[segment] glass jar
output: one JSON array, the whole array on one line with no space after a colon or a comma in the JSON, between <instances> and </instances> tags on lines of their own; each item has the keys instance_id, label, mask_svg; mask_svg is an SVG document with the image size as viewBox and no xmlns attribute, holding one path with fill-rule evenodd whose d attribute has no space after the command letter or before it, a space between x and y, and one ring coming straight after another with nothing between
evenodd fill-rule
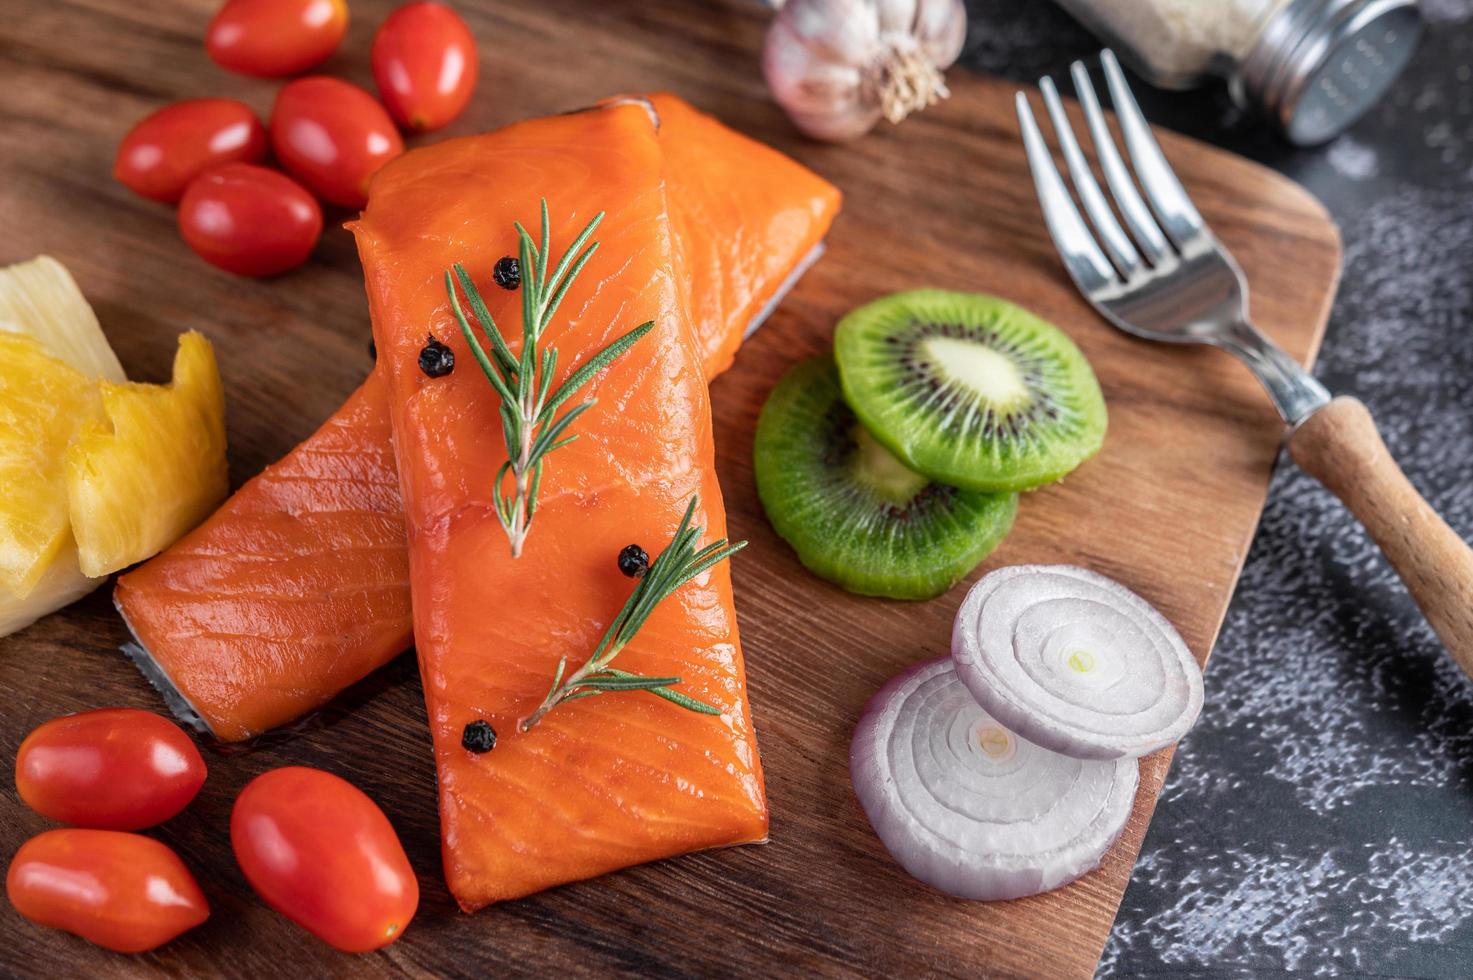
<instances>
[{"instance_id":1,"label":"glass jar","mask_svg":"<svg viewBox=\"0 0 1473 980\"><path fill-rule=\"evenodd\" d=\"M1260 110L1276 120L1291 141L1304 146L1324 142L1344 130L1376 102L1410 59L1423 24L1415 0L1056 0L1063 7L1112 47L1134 70L1151 83L1166 88L1192 88L1214 77L1225 78L1237 104Z\"/></svg>"}]
</instances>

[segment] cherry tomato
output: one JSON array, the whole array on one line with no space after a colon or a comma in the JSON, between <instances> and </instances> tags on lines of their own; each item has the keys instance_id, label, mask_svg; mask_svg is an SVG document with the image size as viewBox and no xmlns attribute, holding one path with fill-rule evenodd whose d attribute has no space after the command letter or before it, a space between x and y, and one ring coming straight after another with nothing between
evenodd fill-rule
<instances>
[{"instance_id":1,"label":"cherry tomato","mask_svg":"<svg viewBox=\"0 0 1473 980\"><path fill-rule=\"evenodd\" d=\"M403 153L404 146L398 131L382 105L363 89L341 80L320 75L288 82L278 93L270 118L270 133L273 149L284 167L326 202L359 209L366 204L369 179L383 164Z\"/></svg>"},{"instance_id":2,"label":"cherry tomato","mask_svg":"<svg viewBox=\"0 0 1473 980\"><path fill-rule=\"evenodd\" d=\"M271 770L249 783L237 799L231 818L231 837L236 859L249 882L270 906L336 948L350 952L366 952L397 940L414 915L419 899L418 882L391 824L376 804L353 784L326 772L301 766Z\"/></svg>"},{"instance_id":3,"label":"cherry tomato","mask_svg":"<svg viewBox=\"0 0 1473 980\"><path fill-rule=\"evenodd\" d=\"M206 765L192 740L177 725L153 713L132 709L102 709L59 717L40 725L23 740L16 757L16 785L22 799L35 811L53 820L81 827L116 830L136 830L154 826L175 816L194 798L207 776Z\"/></svg>"},{"instance_id":4,"label":"cherry tomato","mask_svg":"<svg viewBox=\"0 0 1473 980\"><path fill-rule=\"evenodd\" d=\"M371 50L371 60L375 82L389 112L401 126L414 131L434 130L449 123L464 109L474 89L478 74L478 57L474 37L461 17L447 5L427 1L404 4L391 13L376 33Z\"/></svg>"},{"instance_id":5,"label":"cherry tomato","mask_svg":"<svg viewBox=\"0 0 1473 980\"><path fill-rule=\"evenodd\" d=\"M189 182L208 168L231 162L258 162L264 158L268 149L266 129L248 105L232 99L193 99L170 104L145 117L126 134L119 147L113 172L115 178L141 196L170 203L177 202Z\"/></svg>"},{"instance_id":6,"label":"cherry tomato","mask_svg":"<svg viewBox=\"0 0 1473 980\"><path fill-rule=\"evenodd\" d=\"M323 220L319 204L303 187L284 174L251 164L229 164L206 173L190 184L181 200L178 221L183 238L197 254L218 267L245 276L271 276L296 267L308 258L320 236Z\"/></svg>"},{"instance_id":7,"label":"cherry tomato","mask_svg":"<svg viewBox=\"0 0 1473 980\"><path fill-rule=\"evenodd\" d=\"M206 32L206 50L211 59L228 70L254 76L277 77L302 73L327 59L339 45L347 30L348 10L345 0L228 0L212 20Z\"/></svg>"},{"instance_id":8,"label":"cherry tomato","mask_svg":"<svg viewBox=\"0 0 1473 980\"><path fill-rule=\"evenodd\" d=\"M21 915L39 925L61 929L118 952L135 953L150 950L207 921L209 905L189 870L168 846L142 835L107 830L61 829L43 833L24 843L10 863L6 883L8 899Z\"/></svg>"}]
</instances>

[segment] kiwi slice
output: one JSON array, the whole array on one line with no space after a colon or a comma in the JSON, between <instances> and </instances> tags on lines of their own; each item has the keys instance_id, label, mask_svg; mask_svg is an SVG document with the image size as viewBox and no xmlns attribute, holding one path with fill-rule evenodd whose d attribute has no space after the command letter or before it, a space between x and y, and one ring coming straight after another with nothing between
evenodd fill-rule
<instances>
[{"instance_id":1,"label":"kiwi slice","mask_svg":"<svg viewBox=\"0 0 1473 980\"><path fill-rule=\"evenodd\" d=\"M1016 305L988 295L926 289L893 294L849 312L836 327L836 353L844 394L863 424L907 465L937 481L970 490L1022 491L1059 479L1100 449L1106 429L1106 410L1098 383L1084 355L1061 330Z\"/></svg>"},{"instance_id":2,"label":"kiwi slice","mask_svg":"<svg viewBox=\"0 0 1473 980\"><path fill-rule=\"evenodd\" d=\"M1011 529L1017 507L1017 495L971 492L935 483L907 468L868 433L845 403L833 359L827 355L794 365L774 389L761 412L755 439L755 468L758 493L771 523L811 571L853 592L902 599L927 599L945 592L985 558Z\"/></svg>"}]
</instances>

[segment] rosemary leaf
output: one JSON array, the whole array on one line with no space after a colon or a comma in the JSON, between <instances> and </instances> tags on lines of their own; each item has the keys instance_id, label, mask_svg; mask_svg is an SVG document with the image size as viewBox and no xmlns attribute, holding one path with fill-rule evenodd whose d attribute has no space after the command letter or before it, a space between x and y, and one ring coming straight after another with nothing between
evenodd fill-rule
<instances>
[{"instance_id":1,"label":"rosemary leaf","mask_svg":"<svg viewBox=\"0 0 1473 980\"><path fill-rule=\"evenodd\" d=\"M558 359L558 349L538 347L552 316L599 244L590 238L604 217L602 211L591 219L555 263L550 252L552 235L548 201L540 202L540 239L537 243L519 222L513 222L522 274L522 337L520 353L514 353L469 274L459 262L445 272L445 285L453 314L473 356L500 399L499 414L509 460L498 471L492 494L496 512L509 540L513 557L519 557L531 527L547 454L570 444L577 436L569 431L572 423L595 403L591 399L559 416L556 411L654 326L652 322L640 325L594 355L559 384L554 384ZM483 344L476 327L491 346Z\"/></svg>"},{"instance_id":2,"label":"rosemary leaf","mask_svg":"<svg viewBox=\"0 0 1473 980\"><path fill-rule=\"evenodd\" d=\"M518 438L518 421L516 415L507 403L502 403L500 414L504 438L508 446L515 445ZM505 466L506 471L511 469L510 458Z\"/></svg>"},{"instance_id":3,"label":"rosemary leaf","mask_svg":"<svg viewBox=\"0 0 1473 980\"><path fill-rule=\"evenodd\" d=\"M598 243L595 242L589 246L576 261L567 279L555 287L555 291L546 304L543 316L550 318L561 304L568 289L576 276L598 248Z\"/></svg>"},{"instance_id":4,"label":"rosemary leaf","mask_svg":"<svg viewBox=\"0 0 1473 980\"><path fill-rule=\"evenodd\" d=\"M538 264L539 284L538 282L539 294L546 288L547 279L546 274L546 258L550 253L550 222L548 205L546 199L542 198L540 204L541 238L540 245L536 254Z\"/></svg>"},{"instance_id":5,"label":"rosemary leaf","mask_svg":"<svg viewBox=\"0 0 1473 980\"><path fill-rule=\"evenodd\" d=\"M457 263L452 267L465 293L472 311L483 331L492 344L494 353L501 368L510 376L518 368L518 360L507 345L501 333L478 290L474 286L473 281L462 265ZM454 288L447 282L447 287L454 302Z\"/></svg>"},{"instance_id":6,"label":"rosemary leaf","mask_svg":"<svg viewBox=\"0 0 1473 980\"><path fill-rule=\"evenodd\" d=\"M682 681L677 677L648 677L610 667L609 663L630 643L658 605L687 582L746 546L746 542L728 543L724 538L698 549L694 546L704 529L691 526L699 500L693 495L670 544L655 558L601 638L587 662L565 678L566 657L560 663L548 693L536 710L519 722L519 730L526 733L549 712L561 704L597 693L643 690L697 713L720 715L720 709L671 688Z\"/></svg>"},{"instance_id":7,"label":"rosemary leaf","mask_svg":"<svg viewBox=\"0 0 1473 980\"><path fill-rule=\"evenodd\" d=\"M549 414L565 402L590 379L618 358L654 327L654 321L648 321L612 342L567 378L546 403L542 411Z\"/></svg>"},{"instance_id":8,"label":"rosemary leaf","mask_svg":"<svg viewBox=\"0 0 1473 980\"><path fill-rule=\"evenodd\" d=\"M557 441L577 417L593 407L597 402L590 400L571 408L561 417L554 422L544 427L531 447L531 455L538 457L545 454L551 444Z\"/></svg>"},{"instance_id":9,"label":"rosemary leaf","mask_svg":"<svg viewBox=\"0 0 1473 980\"><path fill-rule=\"evenodd\" d=\"M568 695L562 699L562 703L602 694L604 692L594 689L581 689Z\"/></svg>"},{"instance_id":10,"label":"rosemary leaf","mask_svg":"<svg viewBox=\"0 0 1473 980\"><path fill-rule=\"evenodd\" d=\"M722 713L720 709L707 703L666 687L650 688L651 693L663 698L691 711L703 714L718 716Z\"/></svg>"},{"instance_id":11,"label":"rosemary leaf","mask_svg":"<svg viewBox=\"0 0 1473 980\"><path fill-rule=\"evenodd\" d=\"M708 703L670 689L669 683L648 689L654 694L690 710L700 713L714 715L720 715L721 711ZM639 676L609 668L605 672L612 675L622 677L635 677ZM678 678L671 683L680 683Z\"/></svg>"},{"instance_id":12,"label":"rosemary leaf","mask_svg":"<svg viewBox=\"0 0 1473 980\"><path fill-rule=\"evenodd\" d=\"M446 273L446 286L450 299L453 313L456 317L462 333L476 360L503 400L503 406L511 397L509 389L498 372L493 366L484 349L475 335L460 305L449 273Z\"/></svg>"},{"instance_id":13,"label":"rosemary leaf","mask_svg":"<svg viewBox=\"0 0 1473 980\"><path fill-rule=\"evenodd\" d=\"M617 691L622 690L644 690L663 687L682 682L680 677L653 678L634 675L623 677L612 676L605 674L593 674L585 677L579 683L579 687L601 690Z\"/></svg>"},{"instance_id":14,"label":"rosemary leaf","mask_svg":"<svg viewBox=\"0 0 1473 980\"><path fill-rule=\"evenodd\" d=\"M554 272L551 280L552 288L556 289L566 273L569 280L576 277L576 272L568 273L568 265L572 257L578 254L589 241L593 233L604 218L604 213L599 211L564 253Z\"/></svg>"},{"instance_id":15,"label":"rosemary leaf","mask_svg":"<svg viewBox=\"0 0 1473 980\"><path fill-rule=\"evenodd\" d=\"M745 540L723 548L719 552L699 562L694 564L690 577L696 577L715 565L741 550L748 544Z\"/></svg>"},{"instance_id":16,"label":"rosemary leaf","mask_svg":"<svg viewBox=\"0 0 1473 980\"><path fill-rule=\"evenodd\" d=\"M518 395L523 401L527 397L536 367L536 345L540 332L535 313L537 300L534 289L526 288L526 278L536 267L530 240L523 231L520 243L520 263L524 276L522 293L523 299L524 332L519 371L517 379L519 384Z\"/></svg>"},{"instance_id":17,"label":"rosemary leaf","mask_svg":"<svg viewBox=\"0 0 1473 980\"><path fill-rule=\"evenodd\" d=\"M547 396L552 384L557 361L558 352L553 347L543 350L541 372L536 397L536 410L539 417L542 415Z\"/></svg>"}]
</instances>

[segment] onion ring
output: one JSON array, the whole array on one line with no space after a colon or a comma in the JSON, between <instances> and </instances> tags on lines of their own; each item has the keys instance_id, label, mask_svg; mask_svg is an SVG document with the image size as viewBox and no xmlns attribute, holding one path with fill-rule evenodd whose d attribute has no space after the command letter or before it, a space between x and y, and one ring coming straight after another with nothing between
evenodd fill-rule
<instances>
[{"instance_id":1,"label":"onion ring","mask_svg":"<svg viewBox=\"0 0 1473 980\"><path fill-rule=\"evenodd\" d=\"M872 826L891 855L909 874L951 895L976 900L1003 900L1031 895L1067 884L1095 867L1126 825L1139 779L1135 760L1094 761L1069 758L1016 737L983 710L960 680L949 657L912 667L886 684L863 711L851 746L850 763L854 790Z\"/></svg>"},{"instance_id":2,"label":"onion ring","mask_svg":"<svg viewBox=\"0 0 1473 980\"><path fill-rule=\"evenodd\" d=\"M1197 661L1170 623L1149 603L1115 581L1076 566L1010 566L990 573L973 586L957 614L951 646L959 678L989 713L1019 736L1054 751L1085 760L1143 756L1180 739L1196 720L1203 703L1202 673Z\"/></svg>"}]
</instances>

